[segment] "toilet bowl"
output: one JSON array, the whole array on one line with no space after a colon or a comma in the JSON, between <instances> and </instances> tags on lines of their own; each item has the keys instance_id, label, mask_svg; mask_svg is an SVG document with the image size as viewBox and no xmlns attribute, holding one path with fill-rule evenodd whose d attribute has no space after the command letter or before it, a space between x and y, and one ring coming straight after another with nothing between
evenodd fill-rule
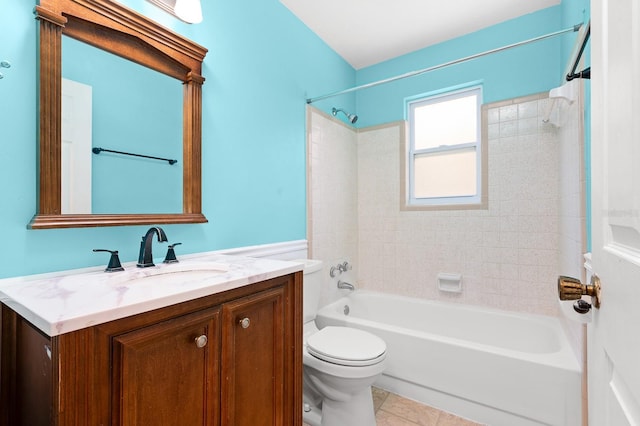
<instances>
[{"instance_id":1,"label":"toilet bowl","mask_svg":"<svg viewBox=\"0 0 640 426\"><path fill-rule=\"evenodd\" d=\"M316 326L314 321L317 310L322 280L320 274L323 262L315 260L304 260L303 296L304 300L303 312L304 316L303 336L304 416L305 422L312 426L376 426L371 390L371 386L384 370L386 357L386 344L382 339L368 332L348 327L326 327L320 330Z\"/></svg>"},{"instance_id":2,"label":"toilet bowl","mask_svg":"<svg viewBox=\"0 0 640 426\"><path fill-rule=\"evenodd\" d=\"M361 330L345 327L327 327L317 331L313 323L307 326L307 334L303 351L304 381L308 390L316 394L314 407L321 412L320 426L336 426L340 425L361 426L375 426L375 418L371 390L371 386L385 369L386 346L383 340L372 334ZM318 405L318 395L322 401Z\"/></svg>"}]
</instances>

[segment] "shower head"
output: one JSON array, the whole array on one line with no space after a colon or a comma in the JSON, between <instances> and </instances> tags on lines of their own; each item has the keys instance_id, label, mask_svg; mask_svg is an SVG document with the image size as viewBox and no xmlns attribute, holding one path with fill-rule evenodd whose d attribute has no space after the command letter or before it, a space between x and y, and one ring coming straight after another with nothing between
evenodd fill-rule
<instances>
[{"instance_id":1,"label":"shower head","mask_svg":"<svg viewBox=\"0 0 640 426\"><path fill-rule=\"evenodd\" d=\"M350 123L354 124L358 120L358 116L354 114L350 114L345 111L342 109L336 109L335 107L333 108L332 109L332 115L335 116L336 116L338 112L342 112L347 118Z\"/></svg>"}]
</instances>

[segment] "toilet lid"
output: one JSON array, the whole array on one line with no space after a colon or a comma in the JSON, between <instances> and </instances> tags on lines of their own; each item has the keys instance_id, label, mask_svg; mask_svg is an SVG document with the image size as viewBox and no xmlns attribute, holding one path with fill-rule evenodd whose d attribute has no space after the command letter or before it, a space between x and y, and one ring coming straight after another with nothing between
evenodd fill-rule
<instances>
[{"instance_id":1,"label":"toilet lid","mask_svg":"<svg viewBox=\"0 0 640 426\"><path fill-rule=\"evenodd\" d=\"M310 354L320 359L337 364L351 366L362 366L375 364L381 360L386 351L386 344L382 339L368 332L354 328L342 327L328 326L310 336L307 340L307 349Z\"/></svg>"}]
</instances>

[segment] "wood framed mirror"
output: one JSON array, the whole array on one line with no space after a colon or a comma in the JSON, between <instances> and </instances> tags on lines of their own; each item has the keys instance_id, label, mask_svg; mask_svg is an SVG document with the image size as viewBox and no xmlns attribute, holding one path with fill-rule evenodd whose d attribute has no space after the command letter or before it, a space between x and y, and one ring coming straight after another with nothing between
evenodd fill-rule
<instances>
[{"instance_id":1,"label":"wood framed mirror","mask_svg":"<svg viewBox=\"0 0 640 426\"><path fill-rule=\"evenodd\" d=\"M39 21L39 168L37 213L27 226L32 229L134 225L203 223L208 221L201 211L201 162L202 86L204 79L201 75L202 65L207 49L181 36L128 8L110 0L40 0L40 4L35 8L36 17ZM61 209L62 101L62 38L63 34L179 80L183 83L182 132L183 178L182 213L152 214L141 213L127 214L63 214ZM131 192L122 196L136 196Z\"/></svg>"}]
</instances>

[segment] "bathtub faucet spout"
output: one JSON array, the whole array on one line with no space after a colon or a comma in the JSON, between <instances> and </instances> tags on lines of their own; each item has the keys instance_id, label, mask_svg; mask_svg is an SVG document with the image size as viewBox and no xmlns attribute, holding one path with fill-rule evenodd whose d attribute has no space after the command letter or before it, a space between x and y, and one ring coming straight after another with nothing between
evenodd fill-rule
<instances>
[{"instance_id":1,"label":"bathtub faucet spout","mask_svg":"<svg viewBox=\"0 0 640 426\"><path fill-rule=\"evenodd\" d=\"M337 284L337 287L340 289L347 289L352 291L356 289L355 288L352 284L339 280Z\"/></svg>"}]
</instances>

